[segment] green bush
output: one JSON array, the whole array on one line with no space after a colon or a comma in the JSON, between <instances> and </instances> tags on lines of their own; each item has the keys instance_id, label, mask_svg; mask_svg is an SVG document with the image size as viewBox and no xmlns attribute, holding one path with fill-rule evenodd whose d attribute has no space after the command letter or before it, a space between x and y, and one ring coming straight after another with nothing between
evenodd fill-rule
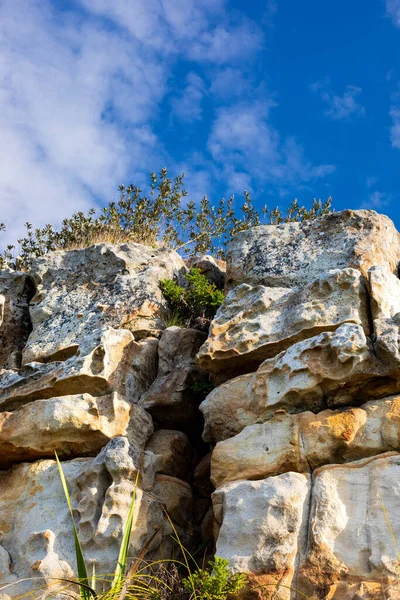
<instances>
[{"instance_id":1,"label":"green bush","mask_svg":"<svg viewBox=\"0 0 400 600\"><path fill-rule=\"evenodd\" d=\"M219 289L203 275L199 269L195 268L191 268L184 276L189 285L186 288L181 286L175 281L170 279L160 280L160 287L170 306L173 317L174 323L204 329L209 323L214 316L218 308L224 300L224 293Z\"/></svg>"},{"instance_id":2,"label":"green bush","mask_svg":"<svg viewBox=\"0 0 400 600\"><path fill-rule=\"evenodd\" d=\"M294 199L285 216L278 208L270 210L265 206L259 210L254 207L248 191L244 191L244 202L238 207L233 196L226 200L222 198L215 206L205 195L199 203L186 200L187 193L184 187L184 173L171 179L164 167L158 175L151 173L148 196L135 185L119 186L120 200L111 202L99 212L92 208L88 213L78 212L64 220L58 230L49 224L35 230L30 223L26 223L26 236L18 240L17 245L8 245L0 257L0 267L6 263L17 264L17 268L29 268L31 260L53 250L82 248L100 242L120 243L135 242L155 246L162 245L177 249L183 256L193 256L209 253L222 259L228 240L238 232L263 223L275 224L286 221L296 221L310 219L330 212L331 198L324 203L315 198L310 209L301 206ZM5 225L0 222L0 231L5 230Z\"/></svg>"},{"instance_id":3,"label":"green bush","mask_svg":"<svg viewBox=\"0 0 400 600\"><path fill-rule=\"evenodd\" d=\"M216 557L209 562L209 570L199 569L195 571L182 581L185 588L191 594L190 598L197 598L200 600L225 600L229 594L234 594L238 592L244 587L247 582L247 576L244 574L231 574L229 570L229 561L220 557Z\"/></svg>"}]
</instances>

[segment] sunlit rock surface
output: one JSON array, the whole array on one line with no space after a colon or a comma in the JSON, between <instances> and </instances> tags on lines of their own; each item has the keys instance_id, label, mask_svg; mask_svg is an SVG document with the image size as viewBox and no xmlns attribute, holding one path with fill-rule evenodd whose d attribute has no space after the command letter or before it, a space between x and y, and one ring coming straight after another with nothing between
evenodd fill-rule
<instances>
[{"instance_id":1,"label":"sunlit rock surface","mask_svg":"<svg viewBox=\"0 0 400 600\"><path fill-rule=\"evenodd\" d=\"M23 364L39 360L57 360L74 352L84 338L94 330L106 324L111 327L129 329L137 340L165 327L165 322L169 313L167 304L158 285L161 279L172 278L187 270L177 252L156 249L138 244L113 245L104 243L77 250L53 252L34 261L31 274L36 286L36 293L31 302L31 317L33 329L23 352Z\"/></svg>"}]
</instances>

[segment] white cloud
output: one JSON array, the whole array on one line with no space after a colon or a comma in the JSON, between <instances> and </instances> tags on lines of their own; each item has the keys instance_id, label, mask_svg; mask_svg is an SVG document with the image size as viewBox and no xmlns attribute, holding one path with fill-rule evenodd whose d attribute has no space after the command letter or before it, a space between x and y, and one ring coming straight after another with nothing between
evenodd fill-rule
<instances>
[{"instance_id":1,"label":"white cloud","mask_svg":"<svg viewBox=\"0 0 400 600\"><path fill-rule=\"evenodd\" d=\"M387 193L378 191L375 191L368 195L368 199L362 203L359 208L362 209L372 209L381 210L389 204L391 200L391 196Z\"/></svg>"},{"instance_id":2,"label":"white cloud","mask_svg":"<svg viewBox=\"0 0 400 600\"><path fill-rule=\"evenodd\" d=\"M252 60L263 46L263 36L258 25L229 7L225 0L76 0L77 11L63 11L52 0L0 0L0 152L0 219L8 225L6 242L21 236L25 220L41 226L48 222L56 224L75 210L84 210L114 198L118 183L130 183L130 178L143 187L148 173L166 164L172 170L181 170L167 153L158 135L158 126L173 91L172 105L175 115L188 124L202 118L202 103L206 95L208 103L218 106L215 118L204 125L208 148L199 147L195 154L190 147L184 162L197 193L204 184L209 190L215 178L238 191L259 182L286 183L312 180L333 171L332 165L314 165L305 158L302 146L293 139L282 136L272 125L269 112L274 104L259 84L256 88L250 79ZM177 79L175 67L178 61L192 62L191 71L183 81ZM206 80L210 73L215 75L211 87ZM242 97L251 97L252 103L242 103ZM264 95L268 101L259 102Z\"/></svg>"},{"instance_id":3,"label":"white cloud","mask_svg":"<svg viewBox=\"0 0 400 600\"><path fill-rule=\"evenodd\" d=\"M400 27L400 0L386 0L386 9L387 13L391 18L395 26Z\"/></svg>"},{"instance_id":4,"label":"white cloud","mask_svg":"<svg viewBox=\"0 0 400 600\"><path fill-rule=\"evenodd\" d=\"M263 182L270 182L278 185L287 184L297 185L301 182L306 182L332 173L335 167L331 165L314 165L305 158L302 146L292 136L284 139L273 126L270 119L271 108L276 105L272 101L249 104L238 103L232 106L220 108L209 138L208 146L212 156L226 175L230 177L234 176L246 181L256 178Z\"/></svg>"},{"instance_id":5,"label":"white cloud","mask_svg":"<svg viewBox=\"0 0 400 600\"><path fill-rule=\"evenodd\" d=\"M65 14L63 22L56 20L49 3L43 0L27 4L21 0L6 0L1 4L0 15L2 35L0 46L2 58L0 65L0 120L2 131L0 144L2 159L0 166L1 220L9 224L8 240L21 232L22 222L31 221L38 225L49 221L58 222L74 210L89 208L95 198L112 198L116 186L125 176L133 162L137 171L152 169L148 158L162 155L162 149L148 124L167 88L167 77L161 60L142 50L138 54L136 45L119 33L107 31L89 20L80 21ZM20 20L24 8L25 18Z\"/></svg>"},{"instance_id":6,"label":"white cloud","mask_svg":"<svg viewBox=\"0 0 400 600\"><path fill-rule=\"evenodd\" d=\"M186 78L186 85L178 97L173 98L172 103L173 112L182 121L190 123L202 119L202 100L205 93L205 85L201 77L191 71Z\"/></svg>"},{"instance_id":7,"label":"white cloud","mask_svg":"<svg viewBox=\"0 0 400 600\"><path fill-rule=\"evenodd\" d=\"M330 83L329 78L324 78L314 83L309 87L312 91L319 94L322 101L328 106L324 114L336 120L346 119L355 115L361 115L365 113L365 108L358 102L357 98L362 91L362 88L352 85L347 85L343 94L341 95L334 93L330 87Z\"/></svg>"}]
</instances>

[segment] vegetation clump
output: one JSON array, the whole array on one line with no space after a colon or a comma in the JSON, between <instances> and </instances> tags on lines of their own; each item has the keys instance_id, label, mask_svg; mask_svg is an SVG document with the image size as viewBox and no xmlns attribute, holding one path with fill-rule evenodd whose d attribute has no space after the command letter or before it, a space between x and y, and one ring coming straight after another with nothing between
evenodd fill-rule
<instances>
[{"instance_id":1,"label":"vegetation clump","mask_svg":"<svg viewBox=\"0 0 400 600\"><path fill-rule=\"evenodd\" d=\"M170 178L167 169L163 168L158 176L151 172L149 193L145 194L137 185L119 186L120 199L109 203L99 212L92 208L88 213L77 212L63 221L60 228L56 229L50 224L34 229L31 223L26 223L26 236L18 240L17 245L9 244L0 257L0 267L15 263L18 269L28 269L32 259L45 255L48 251L82 248L99 242L120 243L134 242L154 246L166 246L177 250L186 257L209 253L223 259L226 245L230 238L240 231L265 223L276 224L283 222L306 220L328 213L331 209L331 198L323 203L315 198L310 209L300 206L297 200L293 201L285 215L277 208L270 210L265 206L259 210L255 208L248 192L244 191L244 202L238 207L233 196L220 200L215 206L205 195L199 203L187 199L187 192L184 187L184 174ZM0 231L5 229L4 223L0 223Z\"/></svg>"},{"instance_id":2,"label":"vegetation clump","mask_svg":"<svg viewBox=\"0 0 400 600\"><path fill-rule=\"evenodd\" d=\"M188 284L185 288L181 286L175 281L171 279L165 279L160 281L160 287L171 308L172 318L168 324L180 325L202 329L206 328L224 299L224 293L205 277L198 268L191 268L184 276Z\"/></svg>"}]
</instances>

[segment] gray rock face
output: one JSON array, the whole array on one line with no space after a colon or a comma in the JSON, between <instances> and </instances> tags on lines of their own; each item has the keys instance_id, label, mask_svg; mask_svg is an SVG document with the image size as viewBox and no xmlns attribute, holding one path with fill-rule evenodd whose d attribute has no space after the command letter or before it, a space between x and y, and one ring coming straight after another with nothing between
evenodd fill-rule
<instances>
[{"instance_id":1,"label":"gray rock face","mask_svg":"<svg viewBox=\"0 0 400 600\"><path fill-rule=\"evenodd\" d=\"M382 398L400 391L400 373L378 360L373 351L372 345L359 325L344 324L333 332L326 332L292 346L275 357L262 363L256 372L243 375L228 381L213 390L200 405L205 421L205 427L203 436L206 441L219 441L230 437L240 432L245 426L269 420L276 411L299 412L306 410L319 411L327 407L335 407L352 404L358 405L370 398Z\"/></svg>"},{"instance_id":2,"label":"gray rock face","mask_svg":"<svg viewBox=\"0 0 400 600\"><path fill-rule=\"evenodd\" d=\"M159 280L167 278L173 278L186 270L182 259L174 251L160 250L137 244L126 244L119 246L103 243L79 250L54 252L33 261L32 275L38 290L31 302L31 317L33 329L23 353L24 365L33 361L60 360L74 353L84 338L94 330L106 325L116 328L125 328L132 332L137 341L165 327L165 320L168 315L168 307L159 287Z\"/></svg>"},{"instance_id":3,"label":"gray rock face","mask_svg":"<svg viewBox=\"0 0 400 600\"><path fill-rule=\"evenodd\" d=\"M262 590L266 599L292 600L301 594L312 600L357 600L365 597L374 600L384 597L394 600L400 595L396 550L388 523L390 521L394 537L398 539L400 527L397 515L400 508L399 494L400 454L388 453L345 465L326 466L314 471L312 485L307 475L287 473L259 481L238 481L221 486L213 495L215 517L220 528L217 543L217 554L229 559L234 570L250 573L253 586Z\"/></svg>"},{"instance_id":4,"label":"gray rock face","mask_svg":"<svg viewBox=\"0 0 400 600\"><path fill-rule=\"evenodd\" d=\"M393 273L397 273L400 253L399 236L392 221L388 217L369 210L347 210L307 221L255 227L237 234L230 243L227 250L227 286L230 290L236 285L243 283L254 285L260 284L271 287L294 287L303 286L315 279L321 272L333 269L356 268L365 276L371 266L383 266Z\"/></svg>"},{"instance_id":5,"label":"gray rock face","mask_svg":"<svg viewBox=\"0 0 400 600\"><path fill-rule=\"evenodd\" d=\"M176 556L165 507L184 545L206 543L214 530L217 554L230 560L232 570L249 572L250 582L240 600L298 600L303 595L312 600L396 600L400 596L399 563L392 535L400 540L400 286L397 269L400 258L399 238L390 220L371 211L346 211L309 222L257 228L235 236L228 254L228 287L239 284L231 290L211 326L209 334L173 327L164 329L168 308L159 290L159 279L178 276L186 267L176 253L134 245L115 246L104 244L77 251L54 253L36 262L33 275L38 290L31 308L33 329L23 351L28 331L26 274L0 274L0 527L0 576L1 592L15 600L27 592L37 597L43 587L55 596L54 579L75 576L75 558L70 518L52 452L55 448L61 457L71 493L78 531L88 561L95 561L97 573L113 571L136 477L138 482L130 555L137 556L156 530L147 558ZM209 449L200 441L199 403L209 385L209 373L218 385L201 404ZM197 266L214 265L211 257L202 257ZM18 364L22 349L25 363Z\"/></svg>"},{"instance_id":6,"label":"gray rock face","mask_svg":"<svg viewBox=\"0 0 400 600\"><path fill-rule=\"evenodd\" d=\"M0 369L10 369L19 367L22 359L22 351L31 330L31 326L29 314L29 302L34 293L33 285L26 273L7 271L0 271Z\"/></svg>"},{"instance_id":7,"label":"gray rock face","mask_svg":"<svg viewBox=\"0 0 400 600\"><path fill-rule=\"evenodd\" d=\"M3 371L0 377L0 409L5 410L12 410L30 401L80 393L89 393L95 396L104 395L114 391L119 392L131 402L136 402L151 383L155 370L156 361L157 341L151 338L138 343L134 341L132 334L126 330L118 330L105 327L94 331L83 340L77 353L65 360L46 363L31 363L18 370Z\"/></svg>"},{"instance_id":8,"label":"gray rock face","mask_svg":"<svg viewBox=\"0 0 400 600\"><path fill-rule=\"evenodd\" d=\"M13 597L43 589L46 584L53 593L58 589L54 577L70 578L75 576L75 556L71 520L55 462L51 459L30 463L22 463L6 473L0 481L0 529L2 537L0 548L0 581L5 584L16 583L7 589L7 594ZM116 565L122 532L129 508L139 465L139 452L123 437L116 437L94 458L83 458L63 462L63 468L70 490L78 532L88 565L95 561L97 573L113 573ZM129 556L137 556L156 528L160 528L152 544L153 554L162 543L165 548L169 547L172 530L164 514L161 503L165 505L168 511L175 512L177 504L181 507L178 531L190 531L191 492L189 486L172 478L166 483L162 483L155 475L156 465L152 462L154 455L145 452L146 481L141 477L136 492L136 504Z\"/></svg>"},{"instance_id":9,"label":"gray rock face","mask_svg":"<svg viewBox=\"0 0 400 600\"><path fill-rule=\"evenodd\" d=\"M331 331L346 323L354 323L362 326L366 334L369 335L369 322L367 290L361 272L351 268L342 270L332 270L324 273L303 288L295 290L260 286L253 287L246 284L240 285L228 294L211 324L208 339L199 351L197 358L199 366L204 370L216 375L219 381L226 379L239 373L254 371L263 360L274 356L299 341L310 338L323 331Z\"/></svg>"}]
</instances>

